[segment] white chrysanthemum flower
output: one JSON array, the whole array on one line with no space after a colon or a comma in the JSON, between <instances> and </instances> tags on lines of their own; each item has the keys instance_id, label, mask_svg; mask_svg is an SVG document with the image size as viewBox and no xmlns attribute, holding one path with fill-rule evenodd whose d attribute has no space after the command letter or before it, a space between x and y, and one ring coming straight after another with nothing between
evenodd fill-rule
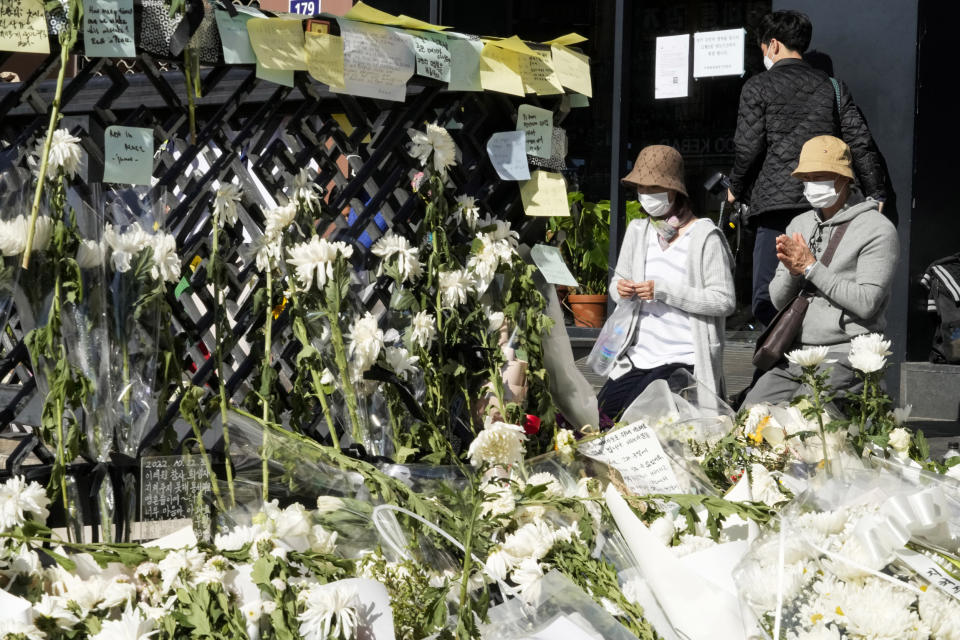
<instances>
[{"instance_id":1,"label":"white chrysanthemum flower","mask_svg":"<svg viewBox=\"0 0 960 640\"><path fill-rule=\"evenodd\" d=\"M516 464L522 461L525 450L524 443L526 436L522 427L515 425L492 420L489 416L485 419L484 427L470 445L467 453L473 465L478 466L484 463L491 465L507 465Z\"/></svg>"},{"instance_id":2,"label":"white chrysanthemum flower","mask_svg":"<svg viewBox=\"0 0 960 640\"><path fill-rule=\"evenodd\" d=\"M461 269L439 272L439 285L442 303L446 307L455 307L460 304L465 304L472 289L473 280L466 270Z\"/></svg>"},{"instance_id":3,"label":"white chrysanthemum flower","mask_svg":"<svg viewBox=\"0 0 960 640\"><path fill-rule=\"evenodd\" d=\"M625 599L632 604L636 605L640 605L642 600L648 589L645 582L642 578L634 578L625 582L621 587L621 591Z\"/></svg>"},{"instance_id":4,"label":"white chrysanthemum flower","mask_svg":"<svg viewBox=\"0 0 960 640\"><path fill-rule=\"evenodd\" d=\"M846 636L842 635L835 624L825 624L819 620L813 627L807 630L794 633L788 633L788 640L845 640Z\"/></svg>"},{"instance_id":5,"label":"white chrysanthemum flower","mask_svg":"<svg viewBox=\"0 0 960 640\"><path fill-rule=\"evenodd\" d=\"M299 631L305 640L327 640L331 638L341 638L348 640L353 639L358 622L358 603L356 591L348 588L333 586L322 587L318 586L301 592L305 607L304 612L297 617L300 622Z\"/></svg>"},{"instance_id":6,"label":"white chrysanthemum flower","mask_svg":"<svg viewBox=\"0 0 960 640\"><path fill-rule=\"evenodd\" d=\"M407 331L411 344L418 346L423 349L429 349L436 335L437 330L436 323L434 316L426 311L421 311L415 314Z\"/></svg>"},{"instance_id":7,"label":"white chrysanthemum flower","mask_svg":"<svg viewBox=\"0 0 960 640\"><path fill-rule=\"evenodd\" d=\"M925 639L931 636L912 607L917 597L911 592L876 578L870 577L860 582L847 583L837 582L830 592L824 596L828 614L852 637L896 640Z\"/></svg>"},{"instance_id":8,"label":"white chrysanthemum flower","mask_svg":"<svg viewBox=\"0 0 960 640\"><path fill-rule=\"evenodd\" d=\"M336 542L339 534L335 531L331 532L326 529L321 525L317 524L312 526L310 534L310 550L315 553L333 554L336 548Z\"/></svg>"},{"instance_id":9,"label":"white chrysanthemum flower","mask_svg":"<svg viewBox=\"0 0 960 640\"><path fill-rule=\"evenodd\" d=\"M408 350L403 347L387 347L385 351L385 357L388 364L393 371L403 380L407 380L409 374L417 371L417 364L419 360L419 356L411 356Z\"/></svg>"},{"instance_id":10,"label":"white chrysanthemum flower","mask_svg":"<svg viewBox=\"0 0 960 640\"><path fill-rule=\"evenodd\" d=\"M560 497L564 495L563 487L559 480L554 475L549 472L541 472L531 475L527 480L527 485L544 485L547 496L555 496Z\"/></svg>"},{"instance_id":11,"label":"white chrysanthemum flower","mask_svg":"<svg viewBox=\"0 0 960 640\"><path fill-rule=\"evenodd\" d=\"M43 487L34 481L27 482L22 476L13 476L0 486L0 532L23 525L26 521L28 513L35 520L44 524L49 514L47 508L49 500Z\"/></svg>"},{"instance_id":12,"label":"white chrysanthemum flower","mask_svg":"<svg viewBox=\"0 0 960 640\"><path fill-rule=\"evenodd\" d=\"M102 265L105 249L102 243L89 239L84 239L78 248L76 258L78 265L81 269L89 269L96 268Z\"/></svg>"},{"instance_id":13,"label":"white chrysanthemum flower","mask_svg":"<svg viewBox=\"0 0 960 640\"><path fill-rule=\"evenodd\" d=\"M176 242L173 235L162 231L150 236L150 244L153 249L153 266L151 270L151 276L155 279L167 282L177 282L180 276L180 259L176 251Z\"/></svg>"},{"instance_id":14,"label":"white chrysanthemum flower","mask_svg":"<svg viewBox=\"0 0 960 640\"><path fill-rule=\"evenodd\" d=\"M876 354L885 357L892 354L890 348L892 344L890 340L885 339L882 334L874 333L862 334L851 339L850 352L867 352Z\"/></svg>"},{"instance_id":15,"label":"white chrysanthemum flower","mask_svg":"<svg viewBox=\"0 0 960 640\"><path fill-rule=\"evenodd\" d=\"M879 354L868 351L855 351L851 350L849 357L850 364L855 369L864 373L872 373L882 371L886 366L886 357Z\"/></svg>"},{"instance_id":16,"label":"white chrysanthemum flower","mask_svg":"<svg viewBox=\"0 0 960 640\"><path fill-rule=\"evenodd\" d=\"M53 132L48 160L47 173L47 179L56 178L58 170L62 170L66 177L72 178L77 175L81 161L82 148L79 143L81 139L72 135L67 129L61 128ZM37 155L42 154L43 140L38 144Z\"/></svg>"},{"instance_id":17,"label":"white chrysanthemum flower","mask_svg":"<svg viewBox=\"0 0 960 640\"><path fill-rule=\"evenodd\" d=\"M281 236L293 222L296 216L296 203L292 202L286 205L275 207L270 209L265 212L265 226L264 235L270 238L276 238Z\"/></svg>"},{"instance_id":18,"label":"white chrysanthemum flower","mask_svg":"<svg viewBox=\"0 0 960 640\"><path fill-rule=\"evenodd\" d=\"M352 256L353 248L343 242L331 242L314 235L308 242L301 243L292 247L288 250L290 257L287 262L296 267L296 276L300 283L302 290L308 290L313 286L315 277L317 288L322 290L328 280L334 276L334 262L340 255L347 259Z\"/></svg>"},{"instance_id":19,"label":"white chrysanthemum flower","mask_svg":"<svg viewBox=\"0 0 960 640\"><path fill-rule=\"evenodd\" d=\"M215 195L213 208L214 214L221 225L234 225L238 219L238 206L242 199L242 193L240 189L237 185L231 183L227 183L220 186Z\"/></svg>"},{"instance_id":20,"label":"white chrysanthemum flower","mask_svg":"<svg viewBox=\"0 0 960 640\"><path fill-rule=\"evenodd\" d=\"M282 248L282 237L270 238L264 236L259 243L259 247L256 252L255 259L255 263L258 270L262 272L271 271L277 268L280 264Z\"/></svg>"},{"instance_id":21,"label":"white chrysanthemum flower","mask_svg":"<svg viewBox=\"0 0 960 640\"><path fill-rule=\"evenodd\" d=\"M488 230L483 235L488 237L490 242L495 243L504 241L511 251L516 250L519 243L519 233L513 229L509 221L491 218L487 218L480 227Z\"/></svg>"},{"instance_id":22,"label":"white chrysanthemum flower","mask_svg":"<svg viewBox=\"0 0 960 640\"><path fill-rule=\"evenodd\" d=\"M206 562L206 558L204 553L193 548L170 551L158 564L161 574L161 587L163 592L169 592L172 588L189 587L196 573L202 569Z\"/></svg>"},{"instance_id":23,"label":"white chrysanthemum flower","mask_svg":"<svg viewBox=\"0 0 960 640\"><path fill-rule=\"evenodd\" d=\"M350 356L353 360L353 364L358 373L362 374L372 367L384 346L384 334L378 325L377 318L367 311L364 315L355 319L350 329L348 351Z\"/></svg>"},{"instance_id":24,"label":"white chrysanthemum flower","mask_svg":"<svg viewBox=\"0 0 960 640\"><path fill-rule=\"evenodd\" d=\"M906 429L901 427L897 427L890 432L889 437L889 446L899 453L904 454L908 452L911 442L911 433Z\"/></svg>"},{"instance_id":25,"label":"white chrysanthemum flower","mask_svg":"<svg viewBox=\"0 0 960 640\"><path fill-rule=\"evenodd\" d=\"M919 598L918 609L923 623L930 629L931 637L937 640L960 640L960 604L956 599L948 597L937 588L928 588Z\"/></svg>"},{"instance_id":26,"label":"white chrysanthemum flower","mask_svg":"<svg viewBox=\"0 0 960 640\"><path fill-rule=\"evenodd\" d=\"M503 550L498 548L491 552L484 564L484 570L487 575L494 580L501 581L505 580L517 561L515 557Z\"/></svg>"},{"instance_id":27,"label":"white chrysanthemum flower","mask_svg":"<svg viewBox=\"0 0 960 640\"><path fill-rule=\"evenodd\" d=\"M576 439L572 431L567 429L559 429L556 434L555 446L555 450L557 450L562 458L568 460L572 458L575 450Z\"/></svg>"},{"instance_id":28,"label":"white chrysanthemum flower","mask_svg":"<svg viewBox=\"0 0 960 640\"><path fill-rule=\"evenodd\" d=\"M29 223L29 219L21 214L15 218L5 221L0 221L0 254L10 257L20 255L26 250L26 246ZM45 251L49 246L53 229L53 219L47 216L38 216L36 221L32 251Z\"/></svg>"},{"instance_id":29,"label":"white chrysanthemum flower","mask_svg":"<svg viewBox=\"0 0 960 640\"><path fill-rule=\"evenodd\" d=\"M378 240L371 249L372 253L381 258L381 264L378 268L377 275L381 275L384 270L384 264L395 256L398 271L402 281L413 281L422 274L422 266L418 258L418 253L406 237L389 231Z\"/></svg>"},{"instance_id":30,"label":"white chrysanthemum flower","mask_svg":"<svg viewBox=\"0 0 960 640\"><path fill-rule=\"evenodd\" d=\"M302 168L294 178L293 183L294 190L293 195L294 200L308 207L312 208L320 202L320 196L322 193L322 188L312 180L308 171L306 168Z\"/></svg>"},{"instance_id":31,"label":"white chrysanthemum flower","mask_svg":"<svg viewBox=\"0 0 960 640\"><path fill-rule=\"evenodd\" d=\"M91 636L90 640L147 640L156 634L153 621L145 617L139 609L132 609L128 606L121 615L120 619L116 620L106 619L102 620L101 629L96 635Z\"/></svg>"},{"instance_id":32,"label":"white chrysanthemum flower","mask_svg":"<svg viewBox=\"0 0 960 640\"><path fill-rule=\"evenodd\" d=\"M281 510L275 510L265 526L272 533L278 542L295 551L302 552L306 551L310 546L309 539L311 532L311 523L309 514L304 506L299 503L294 503ZM271 506L276 505L276 501L271 501Z\"/></svg>"},{"instance_id":33,"label":"white chrysanthemum flower","mask_svg":"<svg viewBox=\"0 0 960 640\"><path fill-rule=\"evenodd\" d=\"M893 419L897 425L901 426L905 424L909 418L912 412L913 404L909 404L905 407L900 407L894 408L892 413Z\"/></svg>"},{"instance_id":34,"label":"white chrysanthemum flower","mask_svg":"<svg viewBox=\"0 0 960 640\"><path fill-rule=\"evenodd\" d=\"M544 574L543 567L534 557L525 557L517 564L510 574L511 581L515 583L519 588L522 597L530 596L529 591Z\"/></svg>"},{"instance_id":35,"label":"white chrysanthemum flower","mask_svg":"<svg viewBox=\"0 0 960 640\"><path fill-rule=\"evenodd\" d=\"M27 623L12 619L0 618L0 638L7 639L5 638L22 637L31 640L47 640L46 633L37 628L33 623Z\"/></svg>"},{"instance_id":36,"label":"white chrysanthemum flower","mask_svg":"<svg viewBox=\"0 0 960 640\"><path fill-rule=\"evenodd\" d=\"M214 546L218 549L225 551L233 551L241 549L246 544L252 544L263 531L262 527L258 525L247 526L242 525L236 527L225 533L217 533L214 538Z\"/></svg>"},{"instance_id":37,"label":"white chrysanthemum flower","mask_svg":"<svg viewBox=\"0 0 960 640\"><path fill-rule=\"evenodd\" d=\"M509 485L496 482L489 482L482 484L480 489L483 496L481 513L482 517L491 516L509 515L514 513L516 505L512 489Z\"/></svg>"},{"instance_id":38,"label":"white chrysanthemum flower","mask_svg":"<svg viewBox=\"0 0 960 640\"><path fill-rule=\"evenodd\" d=\"M59 596L43 593L39 602L33 606L34 618L39 617L50 618L58 628L65 630L71 629L80 622L80 618L70 611L68 607L69 598L65 596Z\"/></svg>"},{"instance_id":39,"label":"white chrysanthemum flower","mask_svg":"<svg viewBox=\"0 0 960 640\"><path fill-rule=\"evenodd\" d=\"M334 496L325 495L321 496L318 496L316 504L316 511L321 514L337 511L345 507L344 501L340 498Z\"/></svg>"},{"instance_id":40,"label":"white chrysanthemum flower","mask_svg":"<svg viewBox=\"0 0 960 640\"><path fill-rule=\"evenodd\" d=\"M125 230L118 232L114 226L110 224L106 225L103 236L104 240L111 250L111 262L115 270L121 273L129 271L131 267L131 260L135 257L146 247L150 245L150 237L141 227L139 223L134 223Z\"/></svg>"},{"instance_id":41,"label":"white chrysanthemum flower","mask_svg":"<svg viewBox=\"0 0 960 640\"><path fill-rule=\"evenodd\" d=\"M456 206L453 212L453 216L457 223L464 223L472 230L476 229L479 219L479 208L476 203L476 199L472 196L466 195L461 195L456 197Z\"/></svg>"},{"instance_id":42,"label":"white chrysanthemum flower","mask_svg":"<svg viewBox=\"0 0 960 640\"><path fill-rule=\"evenodd\" d=\"M488 322L487 329L488 333L498 333L502 328L505 321L505 314L501 311L492 311L489 307L484 306Z\"/></svg>"},{"instance_id":43,"label":"white chrysanthemum flower","mask_svg":"<svg viewBox=\"0 0 960 640\"><path fill-rule=\"evenodd\" d=\"M786 354L786 358L792 363L802 367L815 367L822 364L835 362L835 360L827 360L829 349L825 346L813 346L794 350Z\"/></svg>"},{"instance_id":44,"label":"white chrysanthemum flower","mask_svg":"<svg viewBox=\"0 0 960 640\"><path fill-rule=\"evenodd\" d=\"M435 171L442 176L446 175L447 168L456 164L457 149L450 135L446 129L435 124L427 123L425 132L413 129L406 130L412 141L409 151L410 155L419 160L422 166L427 166L432 153L432 164Z\"/></svg>"}]
</instances>

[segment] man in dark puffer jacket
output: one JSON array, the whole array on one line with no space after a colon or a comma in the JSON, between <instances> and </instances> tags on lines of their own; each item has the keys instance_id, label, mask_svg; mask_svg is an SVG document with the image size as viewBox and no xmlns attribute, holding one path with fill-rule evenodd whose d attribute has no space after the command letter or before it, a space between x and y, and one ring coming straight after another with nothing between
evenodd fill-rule
<instances>
[{"instance_id":1,"label":"man in dark puffer jacket","mask_svg":"<svg viewBox=\"0 0 960 640\"><path fill-rule=\"evenodd\" d=\"M878 150L860 111L842 82L836 88L827 74L810 66L801 57L811 41L812 26L807 15L794 11L778 11L764 16L758 28L758 39L768 71L750 78L742 89L735 137L736 155L730 178L729 201L739 200L750 204L749 221L757 234L753 257L753 284L752 307L756 320L766 327L776 314L767 289L777 267L775 243L793 217L810 209L804 198L802 183L790 177L803 144L817 135L833 135L842 138L851 149L855 171L863 194L882 202L886 197L886 172Z\"/></svg>"}]
</instances>

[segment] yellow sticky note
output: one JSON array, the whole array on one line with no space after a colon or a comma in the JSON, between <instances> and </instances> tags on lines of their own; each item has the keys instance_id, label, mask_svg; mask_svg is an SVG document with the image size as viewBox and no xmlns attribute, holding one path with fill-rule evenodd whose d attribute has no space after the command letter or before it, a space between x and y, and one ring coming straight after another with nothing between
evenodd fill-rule
<instances>
[{"instance_id":1,"label":"yellow sticky note","mask_svg":"<svg viewBox=\"0 0 960 640\"><path fill-rule=\"evenodd\" d=\"M0 0L0 51L50 53L44 4L43 0Z\"/></svg>"},{"instance_id":2,"label":"yellow sticky note","mask_svg":"<svg viewBox=\"0 0 960 640\"><path fill-rule=\"evenodd\" d=\"M481 50L480 67L480 80L483 90L505 93L522 97L525 95L523 80L520 72L521 60L521 54L488 44Z\"/></svg>"},{"instance_id":3,"label":"yellow sticky note","mask_svg":"<svg viewBox=\"0 0 960 640\"><path fill-rule=\"evenodd\" d=\"M565 180L561 174L538 170L533 172L530 180L523 182L521 186L521 197L525 213L530 216L548 216L565 217L570 215Z\"/></svg>"},{"instance_id":4,"label":"yellow sticky note","mask_svg":"<svg viewBox=\"0 0 960 640\"><path fill-rule=\"evenodd\" d=\"M553 66L562 85L585 96L592 97L592 90L589 57L574 51L564 46L551 45Z\"/></svg>"},{"instance_id":5,"label":"yellow sticky note","mask_svg":"<svg viewBox=\"0 0 960 640\"><path fill-rule=\"evenodd\" d=\"M354 132L355 128L344 113L334 113L330 116L337 122L340 127L348 137ZM371 137L368 133L361 142L362 144L366 144L371 141Z\"/></svg>"},{"instance_id":6,"label":"yellow sticky note","mask_svg":"<svg viewBox=\"0 0 960 640\"><path fill-rule=\"evenodd\" d=\"M521 68L521 73L526 93L535 93L539 95L554 95L564 93L563 87L552 65L552 56L550 51L538 51L532 56L520 56Z\"/></svg>"},{"instance_id":7,"label":"yellow sticky note","mask_svg":"<svg viewBox=\"0 0 960 640\"><path fill-rule=\"evenodd\" d=\"M305 50L308 73L315 79L332 87L344 87L344 53L343 40L339 36L321 33L310 33L305 35Z\"/></svg>"},{"instance_id":8,"label":"yellow sticky note","mask_svg":"<svg viewBox=\"0 0 960 640\"><path fill-rule=\"evenodd\" d=\"M514 35L509 38L498 40L491 40L490 43L498 47L512 51L524 55L534 55L534 51L525 43L518 36Z\"/></svg>"},{"instance_id":9,"label":"yellow sticky note","mask_svg":"<svg viewBox=\"0 0 960 640\"><path fill-rule=\"evenodd\" d=\"M576 33L570 33L545 42L542 44L569 46L583 42L588 39Z\"/></svg>"},{"instance_id":10,"label":"yellow sticky note","mask_svg":"<svg viewBox=\"0 0 960 640\"><path fill-rule=\"evenodd\" d=\"M301 19L269 18L252 18L246 22L252 48L260 64L267 69L291 71L307 70L304 34Z\"/></svg>"}]
</instances>

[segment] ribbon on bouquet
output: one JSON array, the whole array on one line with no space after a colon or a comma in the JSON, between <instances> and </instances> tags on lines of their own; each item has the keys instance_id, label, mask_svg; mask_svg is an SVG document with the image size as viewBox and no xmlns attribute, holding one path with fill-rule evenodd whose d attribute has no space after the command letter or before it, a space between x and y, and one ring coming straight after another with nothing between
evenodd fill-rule
<instances>
[{"instance_id":1,"label":"ribbon on bouquet","mask_svg":"<svg viewBox=\"0 0 960 640\"><path fill-rule=\"evenodd\" d=\"M939 487L933 487L916 493L894 496L884 502L878 514L867 516L857 524L854 534L866 554L869 566L878 569L888 564L895 553L904 548L911 538L917 535L931 532L947 522L948 510L947 498Z\"/></svg>"}]
</instances>

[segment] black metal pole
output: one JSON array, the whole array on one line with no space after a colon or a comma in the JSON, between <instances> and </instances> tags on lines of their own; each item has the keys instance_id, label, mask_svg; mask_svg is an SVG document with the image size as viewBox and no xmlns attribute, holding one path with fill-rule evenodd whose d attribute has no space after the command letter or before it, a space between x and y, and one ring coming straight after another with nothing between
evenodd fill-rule
<instances>
[{"instance_id":1,"label":"black metal pole","mask_svg":"<svg viewBox=\"0 0 960 640\"><path fill-rule=\"evenodd\" d=\"M630 99L624 70L629 66L624 64L629 54L629 43L626 10L626 0L615 0L614 15L614 38L612 92L610 180L610 233L609 260L610 265L615 265L625 229L625 207L620 180L625 163L626 147L624 120L624 103ZM612 312L613 304L611 300L609 311Z\"/></svg>"}]
</instances>

